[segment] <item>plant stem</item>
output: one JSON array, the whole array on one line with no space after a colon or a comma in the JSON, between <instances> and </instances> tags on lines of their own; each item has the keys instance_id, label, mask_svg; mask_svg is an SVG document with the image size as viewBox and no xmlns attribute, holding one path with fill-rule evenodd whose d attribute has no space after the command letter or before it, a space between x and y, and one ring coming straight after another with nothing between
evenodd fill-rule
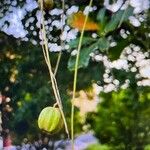
<instances>
[{"instance_id":1,"label":"plant stem","mask_svg":"<svg viewBox=\"0 0 150 150\"><path fill-rule=\"evenodd\" d=\"M78 68L78 67L80 52L82 44L83 37L86 24L88 19L89 11L88 12L84 21L83 27L81 33L78 46L77 50L77 54L76 58L75 67L74 75L73 88L72 104L71 109L71 136L72 146L72 150L74 150L74 103L76 91L77 80ZM90 0L89 7L89 9L92 5L93 0Z\"/></svg>"},{"instance_id":2,"label":"plant stem","mask_svg":"<svg viewBox=\"0 0 150 150\"><path fill-rule=\"evenodd\" d=\"M64 124L66 132L68 136L69 139L69 133L65 117L63 110L63 109L60 96L59 91L57 84L57 82L53 73L50 59L48 46L48 42L46 36L46 32L44 22L44 18L43 5L43 1L41 1L41 2L40 6L41 4L42 18L42 30L40 27L40 30L42 34L43 45L42 46L43 53L45 60L46 63L48 68L50 77L52 84L52 86L54 94L56 101L57 104L61 114Z\"/></svg>"},{"instance_id":3,"label":"plant stem","mask_svg":"<svg viewBox=\"0 0 150 150\"><path fill-rule=\"evenodd\" d=\"M62 25L61 32L60 38L63 33L64 29L63 23L64 21L64 16L65 6L65 2L66 1L62 0L62 10L63 10L61 22ZM56 77L57 72L60 62L62 54L61 50L58 55L58 56L55 68L54 74ZM63 46L63 42L61 39L61 44L60 44L62 48Z\"/></svg>"}]
</instances>

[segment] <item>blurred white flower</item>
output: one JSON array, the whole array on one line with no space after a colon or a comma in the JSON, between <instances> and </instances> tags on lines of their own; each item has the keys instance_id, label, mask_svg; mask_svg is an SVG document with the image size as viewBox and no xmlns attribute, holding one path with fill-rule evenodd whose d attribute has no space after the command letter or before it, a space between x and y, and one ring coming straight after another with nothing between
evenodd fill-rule
<instances>
[{"instance_id":1,"label":"blurred white flower","mask_svg":"<svg viewBox=\"0 0 150 150\"><path fill-rule=\"evenodd\" d=\"M51 52L57 52L62 50L62 47L58 45L55 43L49 43L48 46Z\"/></svg>"},{"instance_id":2,"label":"blurred white flower","mask_svg":"<svg viewBox=\"0 0 150 150\"><path fill-rule=\"evenodd\" d=\"M97 38L98 35L96 33L92 33L92 37L95 38Z\"/></svg>"},{"instance_id":3,"label":"blurred white flower","mask_svg":"<svg viewBox=\"0 0 150 150\"><path fill-rule=\"evenodd\" d=\"M69 42L70 42L70 40L76 39L78 32L78 30L74 29L70 30L67 34L67 36L66 41Z\"/></svg>"},{"instance_id":4,"label":"blurred white flower","mask_svg":"<svg viewBox=\"0 0 150 150\"><path fill-rule=\"evenodd\" d=\"M58 15L58 16L62 14L63 12L63 10L61 9L56 8L52 9L49 13L51 15Z\"/></svg>"},{"instance_id":5,"label":"blurred white flower","mask_svg":"<svg viewBox=\"0 0 150 150\"><path fill-rule=\"evenodd\" d=\"M121 87L123 89L124 89L128 88L129 84L128 83L124 83Z\"/></svg>"},{"instance_id":6,"label":"blurred white flower","mask_svg":"<svg viewBox=\"0 0 150 150\"><path fill-rule=\"evenodd\" d=\"M120 82L118 82L120 81L116 79L112 81L114 82L113 83L118 86Z\"/></svg>"},{"instance_id":7,"label":"blurred white flower","mask_svg":"<svg viewBox=\"0 0 150 150\"><path fill-rule=\"evenodd\" d=\"M62 28L62 24L61 21L57 20L55 20L52 22L52 26L58 28L56 29L61 29Z\"/></svg>"},{"instance_id":8,"label":"blurred white flower","mask_svg":"<svg viewBox=\"0 0 150 150\"><path fill-rule=\"evenodd\" d=\"M78 12L79 8L80 7L74 5L69 8L68 9L66 12L67 15L70 15L74 13Z\"/></svg>"},{"instance_id":9,"label":"blurred white flower","mask_svg":"<svg viewBox=\"0 0 150 150\"><path fill-rule=\"evenodd\" d=\"M142 77L147 78L149 78L150 80L150 60L149 63L146 65L142 67L140 67L139 71Z\"/></svg>"},{"instance_id":10,"label":"blurred white flower","mask_svg":"<svg viewBox=\"0 0 150 150\"><path fill-rule=\"evenodd\" d=\"M121 7L123 3L123 0L116 0L118 1L112 4L110 4L110 0L105 0L104 2L104 6L109 10L113 12L117 12Z\"/></svg>"},{"instance_id":11,"label":"blurred white flower","mask_svg":"<svg viewBox=\"0 0 150 150\"><path fill-rule=\"evenodd\" d=\"M77 50L76 49L71 52L71 56L73 56L77 55Z\"/></svg>"},{"instance_id":12,"label":"blurred white flower","mask_svg":"<svg viewBox=\"0 0 150 150\"><path fill-rule=\"evenodd\" d=\"M100 55L95 55L94 57L95 61L100 62L98 61L102 61L103 57Z\"/></svg>"},{"instance_id":13,"label":"blurred white flower","mask_svg":"<svg viewBox=\"0 0 150 150\"><path fill-rule=\"evenodd\" d=\"M148 10L150 5L150 1L148 0L130 0L129 2L132 7L134 7L134 12L135 14L140 13L145 10Z\"/></svg>"},{"instance_id":14,"label":"blurred white flower","mask_svg":"<svg viewBox=\"0 0 150 150\"><path fill-rule=\"evenodd\" d=\"M113 91L117 90L116 89L116 86L114 84L110 83L109 84L104 86L104 92L107 93Z\"/></svg>"},{"instance_id":15,"label":"blurred white flower","mask_svg":"<svg viewBox=\"0 0 150 150\"><path fill-rule=\"evenodd\" d=\"M138 27L141 25L140 21L135 17L134 16L130 16L129 19L130 22L133 26Z\"/></svg>"},{"instance_id":16,"label":"blurred white flower","mask_svg":"<svg viewBox=\"0 0 150 150\"><path fill-rule=\"evenodd\" d=\"M114 47L118 44L114 41L110 43L110 47Z\"/></svg>"},{"instance_id":17,"label":"blurred white flower","mask_svg":"<svg viewBox=\"0 0 150 150\"><path fill-rule=\"evenodd\" d=\"M112 62L111 64L111 68L122 69L126 69L124 70L128 69L128 63L126 59L119 59L117 60Z\"/></svg>"},{"instance_id":18,"label":"blurred white flower","mask_svg":"<svg viewBox=\"0 0 150 150\"><path fill-rule=\"evenodd\" d=\"M138 81L137 85L140 86L150 86L150 80L149 79L145 79L141 81Z\"/></svg>"},{"instance_id":19,"label":"blurred white flower","mask_svg":"<svg viewBox=\"0 0 150 150\"><path fill-rule=\"evenodd\" d=\"M94 10L92 9L94 8L87 6L86 6L83 12L85 15L86 15Z\"/></svg>"}]
</instances>

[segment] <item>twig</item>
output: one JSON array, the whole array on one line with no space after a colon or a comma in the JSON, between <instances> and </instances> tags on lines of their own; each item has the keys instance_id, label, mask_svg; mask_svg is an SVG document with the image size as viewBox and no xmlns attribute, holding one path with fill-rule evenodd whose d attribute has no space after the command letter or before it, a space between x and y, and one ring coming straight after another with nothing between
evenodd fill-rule
<instances>
[{"instance_id":1,"label":"twig","mask_svg":"<svg viewBox=\"0 0 150 150\"><path fill-rule=\"evenodd\" d=\"M43 0L41 0L40 6L41 4L42 19L41 17L42 21L42 29L40 28L41 29L43 45L42 46L43 53L45 60L46 63L48 68L50 77L52 84L52 86L54 94L56 101L57 104L59 109L62 116L62 117L64 124L66 132L68 136L69 139L69 133L67 124L63 110L63 109L60 96L59 91L57 84L57 82L53 73L50 59L49 55L48 42L46 37L46 33L44 21L43 3Z\"/></svg>"},{"instance_id":2,"label":"twig","mask_svg":"<svg viewBox=\"0 0 150 150\"><path fill-rule=\"evenodd\" d=\"M61 31L61 35L60 35L61 37L64 30L63 21L64 23L64 14L65 6L65 2L66 1L62 0L62 10L63 10L61 22L62 26ZM58 56L55 68L54 74L56 77L57 72L60 62L62 54L62 51L60 51L58 55ZM61 44L60 44L62 48L63 46L63 42L61 39Z\"/></svg>"}]
</instances>

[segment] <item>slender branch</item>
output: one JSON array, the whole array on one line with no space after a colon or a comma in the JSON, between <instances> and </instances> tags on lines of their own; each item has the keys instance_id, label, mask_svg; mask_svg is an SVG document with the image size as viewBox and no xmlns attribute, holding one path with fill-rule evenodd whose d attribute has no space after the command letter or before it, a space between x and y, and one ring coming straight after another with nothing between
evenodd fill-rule
<instances>
[{"instance_id":1,"label":"slender branch","mask_svg":"<svg viewBox=\"0 0 150 150\"><path fill-rule=\"evenodd\" d=\"M45 60L46 63L48 68L50 77L52 84L52 86L54 94L56 101L57 104L59 109L62 116L62 117L64 124L66 132L68 136L69 139L69 133L68 128L64 114L62 105L60 96L59 91L57 84L57 82L53 73L50 59L49 55L48 42L46 36L46 31L44 21L43 3L43 2L42 0L40 6L41 4L42 19L41 17L42 21L42 29L40 28L41 29L43 45L42 46L43 53Z\"/></svg>"},{"instance_id":2,"label":"slender branch","mask_svg":"<svg viewBox=\"0 0 150 150\"><path fill-rule=\"evenodd\" d=\"M63 0L62 1L62 8L63 12L61 18L62 16L61 21L62 26L61 31L61 35L59 36L62 36L64 29L64 24L63 26L64 18L65 5L65 1ZM60 62L62 54L62 51L60 51L58 55L58 56L55 68L54 74L56 77L57 72ZM61 44L60 44L62 48L63 46L63 42L61 39Z\"/></svg>"},{"instance_id":3,"label":"slender branch","mask_svg":"<svg viewBox=\"0 0 150 150\"><path fill-rule=\"evenodd\" d=\"M58 56L55 68L54 73L55 77L56 76L60 62L62 54L61 50L58 55Z\"/></svg>"},{"instance_id":4,"label":"slender branch","mask_svg":"<svg viewBox=\"0 0 150 150\"><path fill-rule=\"evenodd\" d=\"M72 150L74 150L74 102L76 91L77 78L78 70L79 59L80 53L81 48L82 44L83 37L86 24L88 19L89 11L88 12L84 21L83 27L81 33L78 46L77 51L77 53L75 65L74 77L73 88L72 104L71 111L71 136L72 146ZM93 0L90 0L89 7L89 9L92 5Z\"/></svg>"}]
</instances>

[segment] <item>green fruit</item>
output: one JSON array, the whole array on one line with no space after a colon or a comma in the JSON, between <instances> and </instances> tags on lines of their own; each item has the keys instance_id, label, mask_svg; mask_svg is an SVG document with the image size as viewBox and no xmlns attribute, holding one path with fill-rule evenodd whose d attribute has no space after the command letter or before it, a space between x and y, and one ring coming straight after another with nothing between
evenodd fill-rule
<instances>
[{"instance_id":1,"label":"green fruit","mask_svg":"<svg viewBox=\"0 0 150 150\"><path fill-rule=\"evenodd\" d=\"M52 107L47 107L43 109L40 114L38 120L38 125L40 129L45 131L49 133L54 133L58 131L62 128L62 121L63 123L62 119L61 114L58 108Z\"/></svg>"},{"instance_id":2,"label":"green fruit","mask_svg":"<svg viewBox=\"0 0 150 150\"><path fill-rule=\"evenodd\" d=\"M41 9L41 5L42 1L43 1L43 8L44 10L48 10L52 9L52 8L54 4L53 0L42 0L38 0L39 6Z\"/></svg>"}]
</instances>

